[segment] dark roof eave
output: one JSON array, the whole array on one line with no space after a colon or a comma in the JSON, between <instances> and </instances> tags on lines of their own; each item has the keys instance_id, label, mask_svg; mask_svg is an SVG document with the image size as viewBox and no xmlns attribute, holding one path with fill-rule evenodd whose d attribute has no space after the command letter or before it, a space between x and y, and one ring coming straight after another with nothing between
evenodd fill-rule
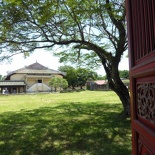
<instances>
[{"instance_id":1,"label":"dark roof eave","mask_svg":"<svg viewBox=\"0 0 155 155\"><path fill-rule=\"evenodd\" d=\"M3 80L5 81L0 81L0 87L4 87L8 86L6 87L11 86L25 86L26 85L24 81L19 81L11 80L13 81L7 80Z\"/></svg>"}]
</instances>

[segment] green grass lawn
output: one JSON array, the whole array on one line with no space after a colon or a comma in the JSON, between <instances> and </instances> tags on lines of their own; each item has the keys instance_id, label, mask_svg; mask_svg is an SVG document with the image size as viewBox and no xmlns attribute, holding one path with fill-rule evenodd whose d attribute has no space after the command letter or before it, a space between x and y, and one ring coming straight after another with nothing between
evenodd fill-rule
<instances>
[{"instance_id":1,"label":"green grass lawn","mask_svg":"<svg viewBox=\"0 0 155 155\"><path fill-rule=\"evenodd\" d=\"M0 155L131 155L131 130L130 119L123 119L120 115L122 108L119 98L111 91L106 92L98 91L81 91L83 92L69 93L56 93L42 94L20 95L10 95L6 96L0 95Z\"/></svg>"}]
</instances>

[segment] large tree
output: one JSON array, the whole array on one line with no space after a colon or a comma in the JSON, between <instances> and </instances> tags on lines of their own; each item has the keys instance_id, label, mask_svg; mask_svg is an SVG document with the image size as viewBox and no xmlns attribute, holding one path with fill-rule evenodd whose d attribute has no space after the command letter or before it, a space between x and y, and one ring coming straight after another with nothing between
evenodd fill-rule
<instances>
[{"instance_id":1,"label":"large tree","mask_svg":"<svg viewBox=\"0 0 155 155\"><path fill-rule=\"evenodd\" d=\"M2 81L4 77L1 75L0 76L0 81Z\"/></svg>"},{"instance_id":2,"label":"large tree","mask_svg":"<svg viewBox=\"0 0 155 155\"><path fill-rule=\"evenodd\" d=\"M97 79L98 76L96 72L90 70L85 68L78 68L76 69L71 66L66 66L68 65L59 67L59 69L58 70L62 72L65 72L66 74L64 78L68 81L69 87L72 87L72 89L75 89L75 87L80 87L82 90L84 85L85 87L87 80L91 78L93 80Z\"/></svg>"},{"instance_id":3,"label":"large tree","mask_svg":"<svg viewBox=\"0 0 155 155\"><path fill-rule=\"evenodd\" d=\"M98 76L97 73L96 73L93 71L83 68L78 68L77 70L76 68L77 76L77 86L81 87L82 90L83 88L83 86L85 86L88 79L96 80Z\"/></svg>"},{"instance_id":4,"label":"large tree","mask_svg":"<svg viewBox=\"0 0 155 155\"><path fill-rule=\"evenodd\" d=\"M54 77L50 79L49 84L52 88L53 86L55 93L57 90L57 88L60 88L60 92L62 88L65 89L68 87L68 83L67 80L59 77Z\"/></svg>"},{"instance_id":5,"label":"large tree","mask_svg":"<svg viewBox=\"0 0 155 155\"><path fill-rule=\"evenodd\" d=\"M129 79L129 71L127 70L119 70L119 72L120 78Z\"/></svg>"},{"instance_id":6,"label":"large tree","mask_svg":"<svg viewBox=\"0 0 155 155\"><path fill-rule=\"evenodd\" d=\"M72 88L72 89L76 89L75 88L77 85L77 74L76 69L75 69L71 66L61 66L61 68L60 66L58 70L62 72L66 72L64 73L66 74L64 78L67 80L68 84L68 86Z\"/></svg>"},{"instance_id":7,"label":"large tree","mask_svg":"<svg viewBox=\"0 0 155 155\"><path fill-rule=\"evenodd\" d=\"M36 49L45 48L49 48L51 49L57 45L62 47L63 46L67 46L73 50L73 56L78 56L77 59L78 61L82 53L82 49L88 50L91 54L90 55L96 54L104 67L106 72L109 83L110 88L119 96L124 108L124 114L129 117L130 113L130 104L129 93L126 87L120 79L119 75L118 66L122 56L127 47L126 37L125 20L125 13L124 2L121 0L74 0L26 0L27 1L20 0L4 0L0 2L0 47L1 59L9 58L8 57L17 53L23 53L26 55L32 52ZM95 56L91 59L97 61Z\"/></svg>"}]
</instances>

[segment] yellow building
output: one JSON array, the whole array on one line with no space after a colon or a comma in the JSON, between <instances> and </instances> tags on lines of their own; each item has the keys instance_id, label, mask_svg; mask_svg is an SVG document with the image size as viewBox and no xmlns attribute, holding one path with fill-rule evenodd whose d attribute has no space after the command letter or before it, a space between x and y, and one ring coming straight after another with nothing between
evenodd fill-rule
<instances>
[{"instance_id":1,"label":"yellow building","mask_svg":"<svg viewBox=\"0 0 155 155\"><path fill-rule=\"evenodd\" d=\"M49 82L52 77L62 77L63 79L64 73L51 69L48 68L36 62L36 63L30 65L20 69L14 71L9 73L6 77L4 81L0 81L0 89L1 93L7 92L10 93L15 93L32 92L45 92L52 91L50 85L49 87Z\"/></svg>"}]
</instances>

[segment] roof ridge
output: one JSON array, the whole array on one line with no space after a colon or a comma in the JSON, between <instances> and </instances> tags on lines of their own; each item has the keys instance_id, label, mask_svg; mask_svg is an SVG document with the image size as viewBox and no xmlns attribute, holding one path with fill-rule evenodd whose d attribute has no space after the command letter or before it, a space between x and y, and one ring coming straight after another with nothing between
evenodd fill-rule
<instances>
[{"instance_id":1,"label":"roof ridge","mask_svg":"<svg viewBox=\"0 0 155 155\"><path fill-rule=\"evenodd\" d=\"M37 62L36 62L32 64L30 64L30 65L25 67L25 69L36 70L47 70L49 68L47 67L46 67L41 64Z\"/></svg>"}]
</instances>

